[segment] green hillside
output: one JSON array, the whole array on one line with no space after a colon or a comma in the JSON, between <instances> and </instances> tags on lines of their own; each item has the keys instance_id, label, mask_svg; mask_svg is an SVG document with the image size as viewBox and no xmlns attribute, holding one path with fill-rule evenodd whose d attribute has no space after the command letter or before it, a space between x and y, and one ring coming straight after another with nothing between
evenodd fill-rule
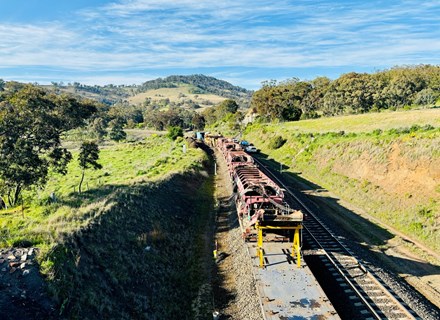
<instances>
[{"instance_id":1,"label":"green hillside","mask_svg":"<svg viewBox=\"0 0 440 320\"><path fill-rule=\"evenodd\" d=\"M262 152L283 165L289 172L298 173L304 178L361 208L384 223L395 227L409 236L426 244L440 253L440 108L405 112L373 113L364 115L339 117L275 124L257 124L247 127L244 137L254 143Z\"/></svg>"},{"instance_id":2,"label":"green hillside","mask_svg":"<svg viewBox=\"0 0 440 320\"><path fill-rule=\"evenodd\" d=\"M250 102L252 91L233 85L225 81L203 75L190 75L188 76L175 75L148 81L137 87L136 94L129 99L129 103L138 104L146 103L149 104L161 104L165 105L169 104L181 107L201 109L215 105L226 99L233 99L243 108L247 108Z\"/></svg>"},{"instance_id":3,"label":"green hillside","mask_svg":"<svg viewBox=\"0 0 440 320\"><path fill-rule=\"evenodd\" d=\"M182 85L187 85L191 87L191 93L196 94L213 94L231 99L250 98L252 92L243 88L231 84L223 80L220 80L213 77L198 74L196 75L190 75L186 76L182 75L174 75L164 78L160 78L143 83L138 89L139 92L144 92L148 90L164 88L173 88Z\"/></svg>"},{"instance_id":4,"label":"green hillside","mask_svg":"<svg viewBox=\"0 0 440 320\"><path fill-rule=\"evenodd\" d=\"M29 242L35 245L50 246L54 244L61 235L67 232L72 232L91 222L88 211L96 209L106 202L107 197L115 190L113 186L143 183L151 179L156 180L177 171L183 172L189 170L200 162L195 161L203 158L203 154L200 150L190 149L188 153L183 153L180 145L172 143L169 139L161 136L153 135L145 140L136 143L116 144L101 149L99 162L104 167L100 170L89 170L86 174L85 186L88 191L83 194L78 194L78 185L80 180L81 172L77 161L73 160L69 163L67 175L52 174L43 190L29 191L24 196L25 209L22 214L20 207L0 211L0 220L2 224L2 230L9 229L8 234L0 238L2 246L10 246L22 242ZM59 201L55 204L49 205L49 195L54 192ZM77 159L78 149L72 149L73 159Z\"/></svg>"}]
</instances>

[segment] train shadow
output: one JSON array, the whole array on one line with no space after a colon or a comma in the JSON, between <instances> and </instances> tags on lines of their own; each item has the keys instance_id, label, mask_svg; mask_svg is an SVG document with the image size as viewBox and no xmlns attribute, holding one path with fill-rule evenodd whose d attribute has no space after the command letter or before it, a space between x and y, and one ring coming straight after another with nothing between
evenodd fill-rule
<instances>
[{"instance_id":1,"label":"train shadow","mask_svg":"<svg viewBox=\"0 0 440 320\"><path fill-rule=\"evenodd\" d=\"M236 293L228 285L230 278L228 280L228 270L233 263L231 254L233 249L229 245L225 243L229 241L229 232L234 229L238 228L238 224L235 218L236 214L234 205L233 196L220 197L216 213L216 249L218 249L218 255L215 261L215 266L213 272L213 289L215 309L220 310L225 310L236 298ZM223 314L221 319L226 319L230 318L227 314Z\"/></svg>"},{"instance_id":2,"label":"train shadow","mask_svg":"<svg viewBox=\"0 0 440 320\"><path fill-rule=\"evenodd\" d=\"M260 153L254 157L263 161L265 166L269 169L279 178L285 183L289 191L293 192L313 213L318 214L320 219L337 235L341 235L339 238L347 243L367 252L368 255L375 257L374 260L380 260L379 265L385 264L390 265L395 274L404 274L404 276L414 276L419 277L436 275L440 275L440 267L436 265L421 260L417 258L410 258L388 254L387 249L389 249L391 241L395 240L396 235L346 207L339 198L329 194L326 189L319 185L303 178L299 176L300 172L293 172L289 171L290 168L268 157L268 155ZM403 266L402 270L397 270L391 266ZM411 242L407 239L400 242Z\"/></svg>"}]
</instances>

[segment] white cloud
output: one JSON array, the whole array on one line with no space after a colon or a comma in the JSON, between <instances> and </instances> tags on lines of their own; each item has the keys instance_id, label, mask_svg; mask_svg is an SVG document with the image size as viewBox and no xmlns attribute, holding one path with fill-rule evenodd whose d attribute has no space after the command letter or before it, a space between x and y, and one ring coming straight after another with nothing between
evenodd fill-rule
<instances>
[{"instance_id":1,"label":"white cloud","mask_svg":"<svg viewBox=\"0 0 440 320\"><path fill-rule=\"evenodd\" d=\"M439 51L440 25L437 18L440 11L440 5L435 0L419 3L414 0L377 5L378 1L364 2L345 7L334 1L251 1L228 0L222 1L122 0L92 9L82 10L69 21L38 24L0 24L0 68L41 66L67 70L90 71L127 71L127 75L144 70L213 67L286 68L334 67L352 65L379 67L399 64L440 63ZM230 79L237 79L241 75L231 76Z\"/></svg>"}]
</instances>

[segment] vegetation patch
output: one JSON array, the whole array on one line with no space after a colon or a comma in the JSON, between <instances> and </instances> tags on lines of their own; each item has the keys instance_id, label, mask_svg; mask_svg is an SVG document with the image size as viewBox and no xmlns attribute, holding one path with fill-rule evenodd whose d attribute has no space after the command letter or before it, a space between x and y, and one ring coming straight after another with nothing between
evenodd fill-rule
<instances>
[{"instance_id":1,"label":"vegetation patch","mask_svg":"<svg viewBox=\"0 0 440 320\"><path fill-rule=\"evenodd\" d=\"M260 90L256 91L252 97L251 108L263 121L292 121L302 119L312 119L321 116L331 116L353 114L358 114L388 110L409 110L417 108L430 108L435 106L440 97L439 84L440 67L427 65L397 67L371 74L351 72L341 75L338 79L332 80L325 77L318 77L310 81L293 78L278 83L274 80L263 82Z\"/></svg>"},{"instance_id":2,"label":"vegetation patch","mask_svg":"<svg viewBox=\"0 0 440 320\"><path fill-rule=\"evenodd\" d=\"M196 205L201 199L209 206L213 203L204 186L206 178L198 174L170 176L163 181L118 187L107 199L99 213L86 226L67 236L63 241L56 244L45 256L42 264L50 282L53 294L61 305L60 313L69 317L81 319L96 317L126 319L169 319L178 314L180 319L194 319L194 313L202 313L206 319L208 310L201 311L198 307L193 308L192 302L197 298L197 293L202 283L206 283L206 274L200 271L204 252L199 243L204 231L204 221L209 218L209 211ZM209 302L211 296L206 296L204 303Z\"/></svg>"},{"instance_id":3,"label":"vegetation patch","mask_svg":"<svg viewBox=\"0 0 440 320\"><path fill-rule=\"evenodd\" d=\"M283 146L287 141L287 139L285 139L281 136L276 136L271 139L268 146L269 148L274 150L279 148Z\"/></svg>"}]
</instances>

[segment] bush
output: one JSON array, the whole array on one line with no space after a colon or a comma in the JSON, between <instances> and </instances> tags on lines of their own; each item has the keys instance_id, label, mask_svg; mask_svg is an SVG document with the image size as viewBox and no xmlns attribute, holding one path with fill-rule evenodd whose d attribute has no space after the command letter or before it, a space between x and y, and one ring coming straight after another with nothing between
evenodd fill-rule
<instances>
[{"instance_id":1,"label":"bush","mask_svg":"<svg viewBox=\"0 0 440 320\"><path fill-rule=\"evenodd\" d=\"M287 140L288 139L283 139L283 137L281 136L276 136L272 138L269 143L269 148L272 149L277 149L283 146Z\"/></svg>"},{"instance_id":2,"label":"bush","mask_svg":"<svg viewBox=\"0 0 440 320\"><path fill-rule=\"evenodd\" d=\"M126 134L122 127L122 125L116 125L111 129L110 134L110 139L118 142L123 140L126 138Z\"/></svg>"},{"instance_id":3,"label":"bush","mask_svg":"<svg viewBox=\"0 0 440 320\"><path fill-rule=\"evenodd\" d=\"M425 125L420 128L424 131L429 131L435 129L435 127L431 126L433 125L427 124Z\"/></svg>"},{"instance_id":4,"label":"bush","mask_svg":"<svg viewBox=\"0 0 440 320\"><path fill-rule=\"evenodd\" d=\"M320 117L320 115L315 111L308 111L310 112L306 112L301 115L300 120L313 119L321 118Z\"/></svg>"},{"instance_id":5,"label":"bush","mask_svg":"<svg viewBox=\"0 0 440 320\"><path fill-rule=\"evenodd\" d=\"M168 128L168 133L167 135L170 139L175 140L179 137L183 137L183 129L178 126L172 126Z\"/></svg>"}]
</instances>

